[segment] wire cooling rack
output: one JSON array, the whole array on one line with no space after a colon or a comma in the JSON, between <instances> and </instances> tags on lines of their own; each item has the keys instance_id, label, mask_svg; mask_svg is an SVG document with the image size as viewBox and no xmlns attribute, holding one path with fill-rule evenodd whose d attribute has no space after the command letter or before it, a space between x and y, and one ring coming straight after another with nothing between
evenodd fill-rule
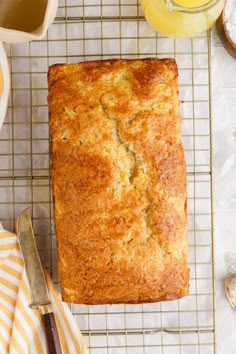
<instances>
[{"instance_id":1,"label":"wire cooling rack","mask_svg":"<svg viewBox=\"0 0 236 354\"><path fill-rule=\"evenodd\" d=\"M118 57L129 58L156 57L174 57L178 62L181 106L183 140L187 165L188 197L188 259L191 272L190 295L178 301L139 305L120 305L92 306L70 305L73 313L85 337L90 354L215 354L215 305L212 202L212 164L210 74L210 38L208 32L195 39L175 39L165 38L151 29L142 16L140 7L136 0L80 0L60 0L56 19L43 40L24 44L6 46L11 70L11 83L12 87L7 115L0 136L0 219L6 229L14 230L15 218L21 210L28 206L32 207L34 228L38 247L43 264L51 273L57 283L56 247L53 223L53 213L50 181L47 94L47 73L49 65L62 62L70 62Z\"/></svg>"}]
</instances>

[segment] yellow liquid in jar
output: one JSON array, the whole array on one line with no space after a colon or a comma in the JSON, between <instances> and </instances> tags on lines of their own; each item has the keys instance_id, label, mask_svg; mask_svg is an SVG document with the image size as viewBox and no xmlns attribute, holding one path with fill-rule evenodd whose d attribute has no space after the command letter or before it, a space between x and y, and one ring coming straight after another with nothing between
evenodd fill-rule
<instances>
[{"instance_id":1,"label":"yellow liquid in jar","mask_svg":"<svg viewBox=\"0 0 236 354\"><path fill-rule=\"evenodd\" d=\"M208 3L209 1L210 0L205 1L207 0L179 0L175 1L176 4L184 7L189 7L189 8L193 7L197 7L202 6Z\"/></svg>"},{"instance_id":2,"label":"yellow liquid in jar","mask_svg":"<svg viewBox=\"0 0 236 354\"><path fill-rule=\"evenodd\" d=\"M147 20L152 27L163 34L173 37L180 37L185 38L190 37L194 37L201 33L205 31L212 26L219 16L224 6L225 0L221 0L217 2L214 6L209 9L202 12L196 13L187 13L179 11L174 13L168 12L167 7L165 0L141 0L142 9ZM192 8L204 5L210 1L202 0L176 0L175 3L181 6L185 7Z\"/></svg>"}]
</instances>

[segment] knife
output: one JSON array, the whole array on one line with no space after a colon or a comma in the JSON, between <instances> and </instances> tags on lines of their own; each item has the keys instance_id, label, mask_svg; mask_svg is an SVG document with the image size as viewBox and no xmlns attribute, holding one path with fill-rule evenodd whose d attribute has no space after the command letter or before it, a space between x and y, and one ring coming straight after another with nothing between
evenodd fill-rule
<instances>
[{"instance_id":1,"label":"knife","mask_svg":"<svg viewBox=\"0 0 236 354\"><path fill-rule=\"evenodd\" d=\"M40 309L43 317L45 329L46 340L48 348L48 352L51 354L62 354L62 351L59 338L55 320L53 312L46 282L40 259L38 253L33 231L31 219L31 212L29 207L21 212L17 219L16 226L17 234L25 265L26 270L31 290L32 298L32 302L29 306L33 309Z\"/></svg>"}]
</instances>

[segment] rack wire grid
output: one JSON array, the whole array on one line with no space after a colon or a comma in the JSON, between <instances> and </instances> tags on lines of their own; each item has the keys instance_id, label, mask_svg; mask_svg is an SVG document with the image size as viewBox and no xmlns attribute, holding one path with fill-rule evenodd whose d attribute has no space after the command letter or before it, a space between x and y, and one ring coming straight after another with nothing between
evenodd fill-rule
<instances>
[{"instance_id":1,"label":"rack wire grid","mask_svg":"<svg viewBox=\"0 0 236 354\"><path fill-rule=\"evenodd\" d=\"M8 110L0 136L0 218L5 228L14 231L16 217L25 207L32 206L33 225L42 262L52 275L53 279L57 284L56 244L53 223L53 214L49 162L49 145L47 91L47 73L49 65L61 62L73 63L88 60L113 58L174 57L178 64L182 120L182 136L187 164L188 208L188 259L191 275L189 296L177 301L138 305L115 305L93 306L71 305L71 309L86 341L90 354L210 354L215 353L216 342L215 323L215 302L212 197L212 163L210 75L211 44L209 31L194 39L175 39L167 38L157 33L146 23L137 0L60 0L56 19L43 40L17 45L6 45L11 71L11 91Z\"/></svg>"}]
</instances>

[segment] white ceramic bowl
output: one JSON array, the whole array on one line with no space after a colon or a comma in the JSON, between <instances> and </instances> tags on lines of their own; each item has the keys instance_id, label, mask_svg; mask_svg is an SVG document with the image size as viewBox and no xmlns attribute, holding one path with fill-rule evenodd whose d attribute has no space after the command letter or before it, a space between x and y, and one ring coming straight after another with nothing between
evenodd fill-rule
<instances>
[{"instance_id":1,"label":"white ceramic bowl","mask_svg":"<svg viewBox=\"0 0 236 354\"><path fill-rule=\"evenodd\" d=\"M3 77L3 89L1 90L0 97L0 130L3 123L5 116L8 104L8 100L10 88L10 75L7 58L3 44L0 41L0 65Z\"/></svg>"},{"instance_id":2,"label":"white ceramic bowl","mask_svg":"<svg viewBox=\"0 0 236 354\"><path fill-rule=\"evenodd\" d=\"M49 26L51 25L56 15L57 10L58 6L58 0L47 0L47 5L45 15L42 23L37 29L32 32L27 32L1 27L1 22L0 25L0 41L8 43L17 43L28 42L34 40L38 40L42 39L45 35ZM9 0L6 0L5 5L6 6L11 6L6 2ZM12 4L15 0L10 0ZM3 4L4 6L4 1Z\"/></svg>"},{"instance_id":3,"label":"white ceramic bowl","mask_svg":"<svg viewBox=\"0 0 236 354\"><path fill-rule=\"evenodd\" d=\"M217 21L216 26L219 36L223 45L230 55L235 59L236 59L236 43L233 42L227 29L226 20L227 22L226 13L227 9L226 8L227 4L227 0L226 3L221 15Z\"/></svg>"}]
</instances>

